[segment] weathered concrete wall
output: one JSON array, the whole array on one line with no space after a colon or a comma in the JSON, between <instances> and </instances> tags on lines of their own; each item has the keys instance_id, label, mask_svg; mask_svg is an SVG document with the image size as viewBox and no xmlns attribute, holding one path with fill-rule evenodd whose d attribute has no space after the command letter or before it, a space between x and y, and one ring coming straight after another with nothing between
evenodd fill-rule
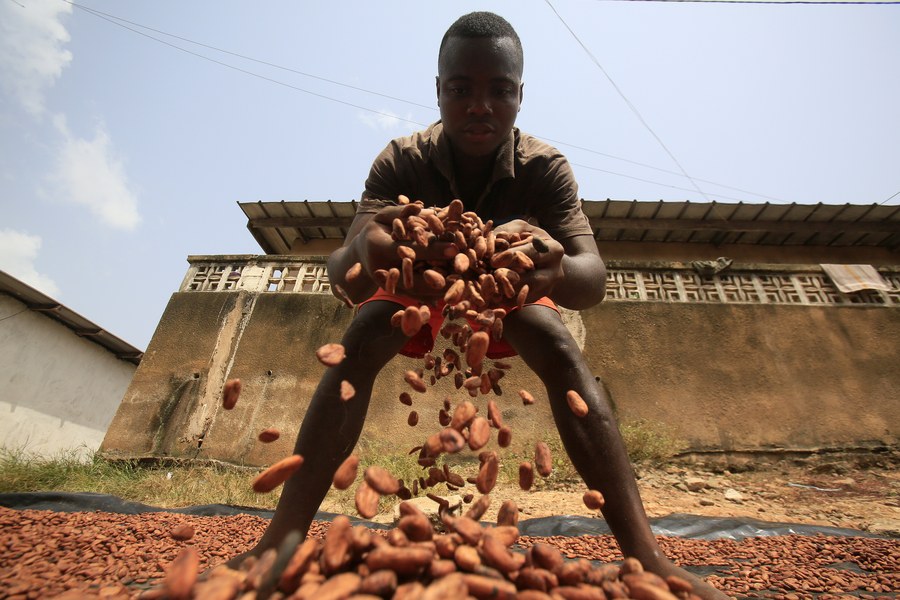
<instances>
[{"instance_id":1,"label":"weathered concrete wall","mask_svg":"<svg viewBox=\"0 0 900 600\"><path fill-rule=\"evenodd\" d=\"M21 302L5 294L0 296L0 315L9 316L0 327L0 443L5 448L30 454L48 456L70 451L86 454L98 448L136 369L135 365L119 359L99 345L78 336L68 328L50 318L30 310Z\"/></svg>"},{"instance_id":2,"label":"weathered concrete wall","mask_svg":"<svg viewBox=\"0 0 900 600\"><path fill-rule=\"evenodd\" d=\"M846 263L869 264L877 267L896 265L897 261L896 253L885 247L869 246L834 246L814 245L808 246L790 245L725 244L718 246L704 243L642 242L619 241L615 242L601 242L597 245L604 260L653 261L676 261L688 263L694 260L713 260L721 256L729 257L740 263L799 264ZM306 241L299 237L292 244L291 253L300 256L327 255L342 245L342 240L321 239Z\"/></svg>"},{"instance_id":3,"label":"weathered concrete wall","mask_svg":"<svg viewBox=\"0 0 900 600\"><path fill-rule=\"evenodd\" d=\"M640 418L665 423L694 450L808 449L896 443L900 434L900 371L895 367L900 335L900 309L877 307L819 307L776 305L678 304L643 302L605 302L591 310L568 314L570 328L583 343L586 355L611 392L621 420ZM187 292L174 294L101 448L108 456L201 458L256 465L268 464L290 452L300 423L324 367L315 360L314 351L324 343L339 341L352 316L349 310L328 295L233 292ZM363 438L405 451L437 428L437 415L445 396L455 402L464 397L445 379L426 394L412 394L421 421L415 429L405 424L409 409L396 399L407 388L401 374L420 362L398 356L388 365L376 384ZM509 375L501 381L503 417L515 431L514 447L527 445L553 431L552 419L540 383L517 358ZM243 380L242 398L233 411L221 409L220 396L224 380L237 377ZM265 446L255 441L258 431L275 426L285 434L276 442ZM523 407L515 391L528 388L539 399L535 406Z\"/></svg>"}]
</instances>

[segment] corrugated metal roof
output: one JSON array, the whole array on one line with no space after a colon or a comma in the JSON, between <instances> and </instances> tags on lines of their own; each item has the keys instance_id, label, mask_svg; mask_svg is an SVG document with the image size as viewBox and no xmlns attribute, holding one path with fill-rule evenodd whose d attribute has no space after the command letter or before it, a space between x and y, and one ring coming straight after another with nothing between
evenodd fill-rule
<instances>
[{"instance_id":1,"label":"corrugated metal roof","mask_svg":"<svg viewBox=\"0 0 900 600\"><path fill-rule=\"evenodd\" d=\"M84 317L39 291L14 277L0 270L0 293L8 294L24 304L31 310L58 321L70 329L77 335L98 344L111 352L118 358L139 365L143 352L100 327Z\"/></svg>"},{"instance_id":2,"label":"corrugated metal roof","mask_svg":"<svg viewBox=\"0 0 900 600\"><path fill-rule=\"evenodd\" d=\"M584 200L583 205L598 241L625 241L804 246L876 246L894 250L900 247L900 206L846 204L840 205L814 204L729 203L658 202L609 200L601 201ZM248 219L248 228L267 254L288 254L295 238L300 237L306 241L317 239L343 239L355 215L357 202L308 201L296 202L238 202Z\"/></svg>"}]
</instances>

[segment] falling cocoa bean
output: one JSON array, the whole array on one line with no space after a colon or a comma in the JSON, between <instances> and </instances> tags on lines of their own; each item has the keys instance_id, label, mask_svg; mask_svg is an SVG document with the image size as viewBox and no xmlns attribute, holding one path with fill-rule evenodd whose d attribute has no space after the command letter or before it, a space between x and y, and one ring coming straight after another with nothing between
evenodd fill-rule
<instances>
[{"instance_id":1,"label":"falling cocoa bean","mask_svg":"<svg viewBox=\"0 0 900 600\"><path fill-rule=\"evenodd\" d=\"M535 465L538 472L543 478L549 476L552 471L552 458L550 450L546 443L542 441L538 441L535 446Z\"/></svg>"},{"instance_id":2,"label":"falling cocoa bean","mask_svg":"<svg viewBox=\"0 0 900 600\"><path fill-rule=\"evenodd\" d=\"M280 431L275 428L267 428L258 433L258 440L263 443L272 443L280 438Z\"/></svg>"},{"instance_id":3,"label":"falling cocoa bean","mask_svg":"<svg viewBox=\"0 0 900 600\"><path fill-rule=\"evenodd\" d=\"M569 390L566 394L566 399L570 409L577 417L583 417L587 415L589 411L589 408L587 404L578 392L574 390Z\"/></svg>"},{"instance_id":4,"label":"falling cocoa bean","mask_svg":"<svg viewBox=\"0 0 900 600\"><path fill-rule=\"evenodd\" d=\"M242 388L241 379L232 379L227 381L223 389L223 399L222 404L224 409L229 410L234 408L239 398Z\"/></svg>"},{"instance_id":5,"label":"falling cocoa bean","mask_svg":"<svg viewBox=\"0 0 900 600\"><path fill-rule=\"evenodd\" d=\"M257 493L267 493L271 491L288 479L291 475L301 467L304 459L301 455L294 454L283 459L272 465L258 475L257 475L252 484L252 489Z\"/></svg>"},{"instance_id":6,"label":"falling cocoa bean","mask_svg":"<svg viewBox=\"0 0 900 600\"><path fill-rule=\"evenodd\" d=\"M317 349L316 354L319 361L325 366L332 367L341 363L345 357L345 349L341 344L335 343L330 343L324 345Z\"/></svg>"}]
</instances>

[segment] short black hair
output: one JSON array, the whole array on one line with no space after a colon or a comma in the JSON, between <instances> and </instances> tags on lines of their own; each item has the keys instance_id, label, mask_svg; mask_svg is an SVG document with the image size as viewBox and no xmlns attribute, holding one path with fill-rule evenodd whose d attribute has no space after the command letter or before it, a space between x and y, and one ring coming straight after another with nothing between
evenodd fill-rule
<instances>
[{"instance_id":1,"label":"short black hair","mask_svg":"<svg viewBox=\"0 0 900 600\"><path fill-rule=\"evenodd\" d=\"M523 69L524 61L522 45L519 37L512 25L504 18L492 12L478 11L461 16L449 27L443 37L439 48L438 59L439 64L445 45L450 38L508 38L513 41L520 73Z\"/></svg>"}]
</instances>

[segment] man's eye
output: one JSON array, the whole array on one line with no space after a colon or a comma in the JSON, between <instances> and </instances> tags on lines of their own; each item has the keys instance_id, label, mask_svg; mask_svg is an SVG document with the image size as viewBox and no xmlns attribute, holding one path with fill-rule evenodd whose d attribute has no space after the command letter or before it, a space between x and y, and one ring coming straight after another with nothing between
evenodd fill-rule
<instances>
[{"instance_id":1,"label":"man's eye","mask_svg":"<svg viewBox=\"0 0 900 600\"><path fill-rule=\"evenodd\" d=\"M495 92L497 96L502 97L508 97L514 94L514 90L510 88L498 88Z\"/></svg>"},{"instance_id":2,"label":"man's eye","mask_svg":"<svg viewBox=\"0 0 900 600\"><path fill-rule=\"evenodd\" d=\"M463 95L466 93L466 89L462 87L450 87L448 91L449 91L450 94L455 95Z\"/></svg>"}]
</instances>

